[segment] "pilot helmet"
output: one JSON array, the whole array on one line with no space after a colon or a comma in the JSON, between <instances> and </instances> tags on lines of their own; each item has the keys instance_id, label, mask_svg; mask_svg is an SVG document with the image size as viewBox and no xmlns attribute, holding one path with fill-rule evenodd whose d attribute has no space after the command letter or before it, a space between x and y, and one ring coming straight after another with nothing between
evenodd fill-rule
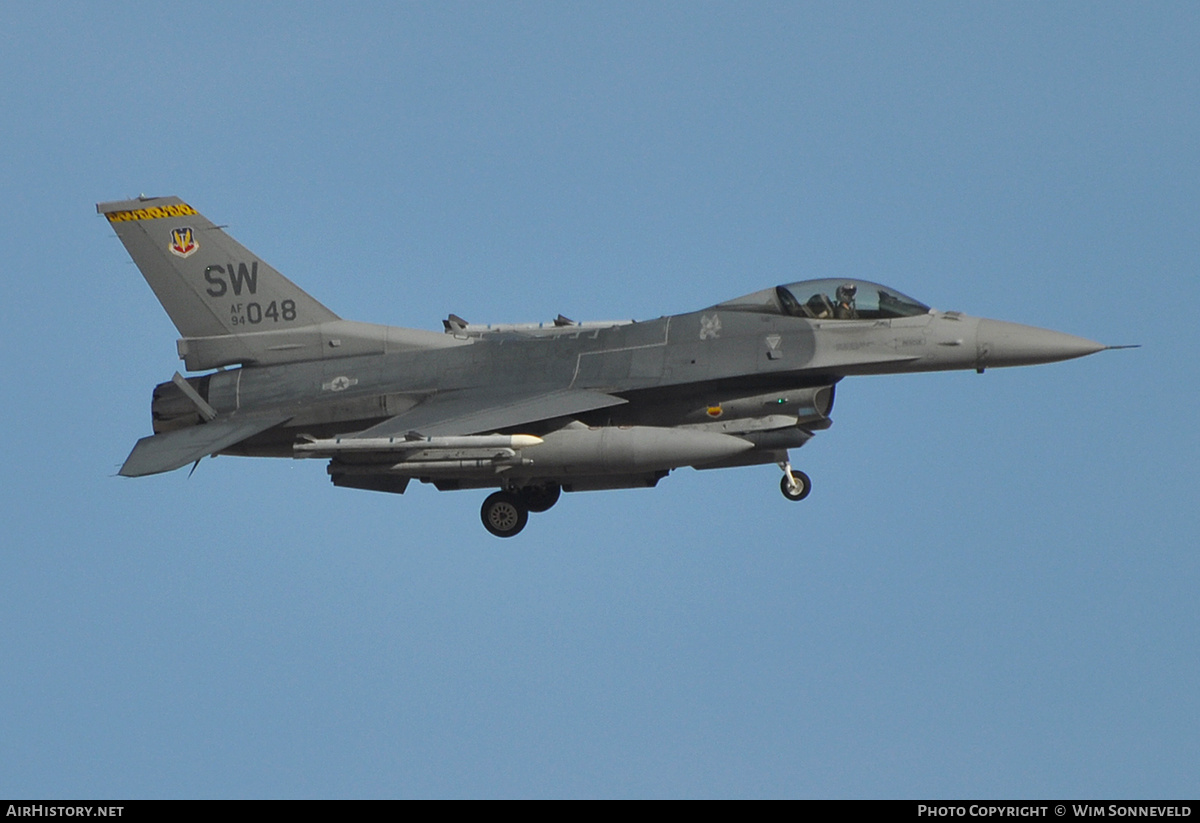
<instances>
[{"instance_id":1,"label":"pilot helmet","mask_svg":"<svg viewBox=\"0 0 1200 823\"><path fill-rule=\"evenodd\" d=\"M845 283L837 288L836 294L838 302L853 302L856 296L857 286L853 283Z\"/></svg>"}]
</instances>

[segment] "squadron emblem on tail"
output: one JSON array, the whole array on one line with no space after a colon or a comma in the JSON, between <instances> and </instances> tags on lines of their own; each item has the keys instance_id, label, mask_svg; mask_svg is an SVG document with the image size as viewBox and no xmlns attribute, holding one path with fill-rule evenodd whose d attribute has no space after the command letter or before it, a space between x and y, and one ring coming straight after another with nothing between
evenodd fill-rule
<instances>
[{"instance_id":1,"label":"squadron emblem on tail","mask_svg":"<svg viewBox=\"0 0 1200 823\"><path fill-rule=\"evenodd\" d=\"M180 227L172 230L170 242L168 246L169 251L177 256L187 258L199 249L199 244L194 238L194 233L192 227Z\"/></svg>"}]
</instances>

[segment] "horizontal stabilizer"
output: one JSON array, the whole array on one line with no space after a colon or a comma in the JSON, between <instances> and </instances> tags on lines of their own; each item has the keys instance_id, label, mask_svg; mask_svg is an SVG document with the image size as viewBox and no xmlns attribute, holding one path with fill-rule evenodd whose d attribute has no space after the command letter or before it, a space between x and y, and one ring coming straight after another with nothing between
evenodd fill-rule
<instances>
[{"instance_id":1,"label":"horizontal stabilizer","mask_svg":"<svg viewBox=\"0 0 1200 823\"><path fill-rule=\"evenodd\" d=\"M140 439L120 470L121 476L134 477L171 471L229 447L289 419L284 416L229 419L202 424Z\"/></svg>"},{"instance_id":2,"label":"horizontal stabilizer","mask_svg":"<svg viewBox=\"0 0 1200 823\"><path fill-rule=\"evenodd\" d=\"M537 393L500 393L494 388L479 390L464 390L441 393L398 415L356 435L361 438L383 438L417 432L424 436L467 435L495 431L514 426L571 415L626 403L626 399L596 391L568 389Z\"/></svg>"}]
</instances>

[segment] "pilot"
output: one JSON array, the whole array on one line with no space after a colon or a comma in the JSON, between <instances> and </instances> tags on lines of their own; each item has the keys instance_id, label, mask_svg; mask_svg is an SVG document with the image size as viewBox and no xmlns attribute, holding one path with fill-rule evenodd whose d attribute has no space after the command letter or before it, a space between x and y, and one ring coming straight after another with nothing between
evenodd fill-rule
<instances>
[{"instance_id":1,"label":"pilot","mask_svg":"<svg viewBox=\"0 0 1200 823\"><path fill-rule=\"evenodd\" d=\"M838 319L858 319L858 313L856 307L855 301L857 289L856 285L852 283L845 283L837 288L836 293L835 316Z\"/></svg>"}]
</instances>

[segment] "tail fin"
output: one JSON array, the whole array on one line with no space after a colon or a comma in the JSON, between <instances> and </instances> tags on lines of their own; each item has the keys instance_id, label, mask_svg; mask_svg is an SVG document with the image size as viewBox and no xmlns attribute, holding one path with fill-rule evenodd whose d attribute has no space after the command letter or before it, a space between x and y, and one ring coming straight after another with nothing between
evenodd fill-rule
<instances>
[{"instance_id":1,"label":"tail fin","mask_svg":"<svg viewBox=\"0 0 1200 823\"><path fill-rule=\"evenodd\" d=\"M104 214L183 338L202 338L294 329L340 319L335 314L177 197L160 197L97 204L97 213Z\"/></svg>"}]
</instances>

